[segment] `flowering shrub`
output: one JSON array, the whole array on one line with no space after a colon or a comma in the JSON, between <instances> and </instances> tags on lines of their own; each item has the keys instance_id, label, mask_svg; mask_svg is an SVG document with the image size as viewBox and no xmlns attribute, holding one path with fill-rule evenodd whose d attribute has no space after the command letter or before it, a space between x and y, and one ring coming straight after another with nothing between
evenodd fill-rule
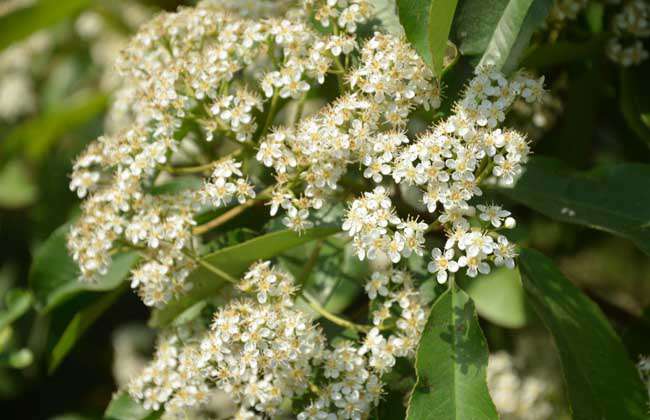
<instances>
[{"instance_id":1,"label":"flowering shrub","mask_svg":"<svg viewBox=\"0 0 650 420\"><path fill-rule=\"evenodd\" d=\"M531 155L563 110L562 89L534 61L547 57L558 38L571 42L571 22L599 7L601 23L608 21L612 31L598 49L623 76L647 59L648 3L638 0L612 5L583 1L508 1L495 20L473 27L471 14L491 6L482 1L403 1L379 3L367 0L233 1L203 0L192 6L160 13L138 28L115 62L116 82L104 135L90 142L73 162L69 186L81 201L80 212L46 242L31 269L37 304L46 312L79 295L106 292L74 315L83 330L129 286L151 312L150 325L158 330L154 352L148 363L129 349L128 342L116 338L116 377L121 387L106 411L106 418L267 418L334 419L402 418L507 419L585 418L643 418L647 413L647 393L634 365L603 313L542 254L532 249L516 218L521 203L557 220L594 227L632 240L647 254L647 211L625 195L625 182L641 182L650 175L645 168L625 167L584 176L571 174L557 162ZM565 404L559 379L526 372L516 357L496 348L491 356L478 314L499 326L522 327L534 310L558 346L568 392ZM49 369L55 369L80 333L72 323L53 350ZM632 107L640 101L623 98L625 117L640 134L648 130L645 111ZM66 269L57 285L36 292L57 252ZM517 300L522 308L515 314L502 315L502 298ZM487 301L476 289L496 277ZM647 383L646 358L638 366ZM556 53L551 62L571 59ZM629 85L620 94L635 96ZM608 402L597 401L608 391Z\"/></svg>"}]
</instances>

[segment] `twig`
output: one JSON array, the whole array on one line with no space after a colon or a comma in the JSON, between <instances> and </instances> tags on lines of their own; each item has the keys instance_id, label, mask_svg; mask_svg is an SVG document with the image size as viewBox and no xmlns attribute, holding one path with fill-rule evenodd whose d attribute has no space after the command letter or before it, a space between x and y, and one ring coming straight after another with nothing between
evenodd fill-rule
<instances>
[{"instance_id":1,"label":"twig","mask_svg":"<svg viewBox=\"0 0 650 420\"><path fill-rule=\"evenodd\" d=\"M322 306L320 304L317 300L306 291L303 290L302 295L306 300L312 309L313 309L317 312L322 316L335 324L345 328L347 328L362 332L366 332L370 331L371 327L366 325L357 324L353 322L340 317L330 312Z\"/></svg>"}]
</instances>

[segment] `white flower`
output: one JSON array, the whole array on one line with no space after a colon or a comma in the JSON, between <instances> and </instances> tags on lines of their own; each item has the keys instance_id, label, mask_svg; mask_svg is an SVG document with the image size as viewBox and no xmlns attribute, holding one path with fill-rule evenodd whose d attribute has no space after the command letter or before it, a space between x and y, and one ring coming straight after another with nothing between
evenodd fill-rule
<instances>
[{"instance_id":1,"label":"white flower","mask_svg":"<svg viewBox=\"0 0 650 420\"><path fill-rule=\"evenodd\" d=\"M303 209L299 210L295 207L290 207L287 211L287 216L283 218L283 222L288 228L300 233L301 232L313 226L312 222L308 220L309 216L309 212L307 209Z\"/></svg>"},{"instance_id":2,"label":"white flower","mask_svg":"<svg viewBox=\"0 0 650 420\"><path fill-rule=\"evenodd\" d=\"M387 296L389 292L387 286L389 282L389 277L385 273L379 272L374 272L371 276L370 280L366 283L365 288L368 296L371 300L377 298L377 295Z\"/></svg>"},{"instance_id":3,"label":"white flower","mask_svg":"<svg viewBox=\"0 0 650 420\"><path fill-rule=\"evenodd\" d=\"M451 258L455 257L453 249L447 249L444 253L438 248L434 248L431 254L433 260L428 265L428 271L432 273L437 273L437 279L438 283L442 284L446 283L448 277L448 273L453 273L457 272L459 268L459 264Z\"/></svg>"},{"instance_id":4,"label":"white flower","mask_svg":"<svg viewBox=\"0 0 650 420\"><path fill-rule=\"evenodd\" d=\"M494 240L489 234L478 231L472 231L464 236L459 242L458 245L459 249L465 250L468 257L473 257L481 253L487 255L492 253L494 246Z\"/></svg>"},{"instance_id":5,"label":"white flower","mask_svg":"<svg viewBox=\"0 0 650 420\"><path fill-rule=\"evenodd\" d=\"M488 263L484 261L485 255L480 253L474 256L468 256L464 255L459 258L458 263L459 267L466 267L467 269L466 273L470 277L476 277L478 273L485 274L489 274L490 270L490 267Z\"/></svg>"},{"instance_id":6,"label":"white flower","mask_svg":"<svg viewBox=\"0 0 650 420\"><path fill-rule=\"evenodd\" d=\"M496 266L500 266L504 265L508 268L513 269L515 265L514 259L517 255L515 245L509 242L505 236L500 235L497 239L497 242L494 247L494 257L495 255L494 263Z\"/></svg>"},{"instance_id":7,"label":"white flower","mask_svg":"<svg viewBox=\"0 0 650 420\"><path fill-rule=\"evenodd\" d=\"M493 227L497 228L502 227L503 219L510 216L510 212L501 208L501 206L495 205L477 205L477 209L480 211L479 218L484 221L489 221Z\"/></svg>"}]
</instances>

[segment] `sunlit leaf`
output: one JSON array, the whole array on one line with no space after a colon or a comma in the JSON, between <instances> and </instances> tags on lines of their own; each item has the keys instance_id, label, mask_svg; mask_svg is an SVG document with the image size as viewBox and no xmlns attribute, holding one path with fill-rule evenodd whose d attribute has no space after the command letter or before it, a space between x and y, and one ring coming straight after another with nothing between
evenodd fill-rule
<instances>
[{"instance_id":1,"label":"sunlit leaf","mask_svg":"<svg viewBox=\"0 0 650 420\"><path fill-rule=\"evenodd\" d=\"M430 65L437 76L441 76L452 22L458 0L397 0L399 18L408 39L426 63Z\"/></svg>"},{"instance_id":2,"label":"sunlit leaf","mask_svg":"<svg viewBox=\"0 0 650 420\"><path fill-rule=\"evenodd\" d=\"M182 176L153 187L151 190L151 194L157 195L168 194L175 194L187 190L192 190L200 188L202 181L198 177L190 176Z\"/></svg>"},{"instance_id":3,"label":"sunlit leaf","mask_svg":"<svg viewBox=\"0 0 650 420\"><path fill-rule=\"evenodd\" d=\"M339 228L327 227L320 227L307 230L300 234L287 230L270 233L251 240L204 255L202 259L213 266L237 279L255 261L272 258L287 250L314 240L327 237L338 232ZM150 322L152 326L160 327L169 324L180 313L202 299L213 296L227 284L203 266L199 266L189 277L187 281L192 285L191 289L181 297L170 302L162 309L154 311Z\"/></svg>"},{"instance_id":4,"label":"sunlit leaf","mask_svg":"<svg viewBox=\"0 0 650 420\"><path fill-rule=\"evenodd\" d=\"M554 338L561 360L574 420L613 419L647 419L648 395L633 364L629 359L620 340L599 308L566 279L548 258L534 250L522 249L520 259L520 267L524 288L532 306Z\"/></svg>"},{"instance_id":5,"label":"sunlit leaf","mask_svg":"<svg viewBox=\"0 0 650 420\"><path fill-rule=\"evenodd\" d=\"M492 65L505 73L509 73L516 69L523 54L534 32L541 27L552 5L552 0L515 0L491 2L480 0L465 0L459 11L459 16L455 24L454 33L459 40L461 53L468 55L482 55L479 65Z\"/></svg>"},{"instance_id":6,"label":"sunlit leaf","mask_svg":"<svg viewBox=\"0 0 650 420\"><path fill-rule=\"evenodd\" d=\"M581 225L605 231L632 240L641 250L650 256L650 191L647 187L650 183L650 166L641 164L615 164L605 165L588 172L574 172L557 160L538 156L530 160L526 166L526 171L513 188L506 188L498 190L513 200L528 206L555 220Z\"/></svg>"},{"instance_id":7,"label":"sunlit leaf","mask_svg":"<svg viewBox=\"0 0 650 420\"><path fill-rule=\"evenodd\" d=\"M463 288L472 299L480 316L498 325L509 328L520 328L526 325L528 319L524 294L518 270L501 267L493 270L490 274L478 276L477 278L467 278L463 283Z\"/></svg>"},{"instance_id":8,"label":"sunlit leaf","mask_svg":"<svg viewBox=\"0 0 650 420\"><path fill-rule=\"evenodd\" d=\"M451 286L434 303L417 350L416 361L417 382L413 389L406 417L411 420L437 419L462 420L468 419L479 420L495 420L499 418L488 391L486 373L488 358L488 348L477 318L473 303L467 294L456 287Z\"/></svg>"}]
</instances>

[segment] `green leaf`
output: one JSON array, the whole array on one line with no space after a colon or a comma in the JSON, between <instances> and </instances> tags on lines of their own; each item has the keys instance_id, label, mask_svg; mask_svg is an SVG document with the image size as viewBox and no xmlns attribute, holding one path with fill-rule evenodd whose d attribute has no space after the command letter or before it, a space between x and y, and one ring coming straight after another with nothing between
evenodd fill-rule
<instances>
[{"instance_id":1,"label":"green leaf","mask_svg":"<svg viewBox=\"0 0 650 420\"><path fill-rule=\"evenodd\" d=\"M491 34L490 38L478 66L492 65L507 74L516 69L523 54L533 34L544 22L550 10L553 0L510 0L503 11Z\"/></svg>"},{"instance_id":2,"label":"green leaf","mask_svg":"<svg viewBox=\"0 0 650 420\"><path fill-rule=\"evenodd\" d=\"M515 201L528 206L555 220L581 225L611 233L631 240L644 252L650 256L650 181L650 166L641 164L616 164L606 165L587 172L577 172L569 169L558 160L537 156L526 164L526 171L513 188L506 188L498 190Z\"/></svg>"},{"instance_id":3,"label":"green leaf","mask_svg":"<svg viewBox=\"0 0 650 420\"><path fill-rule=\"evenodd\" d=\"M162 414L162 410L156 411L146 410L137 402L132 399L129 394L123 391L121 391L114 395L104 414L104 420L157 420Z\"/></svg>"},{"instance_id":4,"label":"green leaf","mask_svg":"<svg viewBox=\"0 0 650 420\"><path fill-rule=\"evenodd\" d=\"M11 44L22 39L39 30L55 24L78 13L90 4L92 0L41 0L30 6L21 8L0 17L0 47L0 52Z\"/></svg>"},{"instance_id":5,"label":"green leaf","mask_svg":"<svg viewBox=\"0 0 650 420\"><path fill-rule=\"evenodd\" d=\"M53 144L65 134L84 124L102 112L107 104L107 96L102 93L82 95L66 103L61 104L53 110L37 116L19 125L2 138L0 149L3 153L2 160L11 157L20 151L24 151L25 156L32 161L39 162L45 157Z\"/></svg>"},{"instance_id":6,"label":"green leaf","mask_svg":"<svg viewBox=\"0 0 650 420\"><path fill-rule=\"evenodd\" d=\"M447 44L456 6L458 0L397 0L399 18L408 39L423 59L433 70L437 77L442 76L443 65Z\"/></svg>"},{"instance_id":7,"label":"green leaf","mask_svg":"<svg viewBox=\"0 0 650 420\"><path fill-rule=\"evenodd\" d=\"M124 283L122 286L109 293L103 295L94 302L77 312L68 325L54 347L51 353L48 368L50 374L56 369L86 330L111 306L124 291L128 289L128 284Z\"/></svg>"},{"instance_id":8,"label":"green leaf","mask_svg":"<svg viewBox=\"0 0 650 420\"><path fill-rule=\"evenodd\" d=\"M21 289L10 289L5 296L5 304L6 308L2 311L0 311L0 331L22 316L30 309L32 301L32 295L29 291Z\"/></svg>"},{"instance_id":9,"label":"green leaf","mask_svg":"<svg viewBox=\"0 0 650 420\"><path fill-rule=\"evenodd\" d=\"M350 242L345 238L335 237L322 241L315 241L302 247L296 248L284 253L278 260L281 266L293 274L299 284L327 310L336 314L343 312L359 295L363 289L362 285L365 278L369 277L370 273L367 261L360 261L353 252ZM303 298L299 297L296 302L303 310L310 313L315 317L321 316L311 308Z\"/></svg>"},{"instance_id":10,"label":"green leaf","mask_svg":"<svg viewBox=\"0 0 650 420\"><path fill-rule=\"evenodd\" d=\"M29 276L30 287L34 294L37 310L47 312L72 297L84 291L107 291L116 288L127 276L131 268L139 258L136 253L127 253L115 255L108 272L92 283L83 282L79 281L79 270L77 265L67 253L66 236L70 226L66 224L54 231L35 253Z\"/></svg>"},{"instance_id":11,"label":"green leaf","mask_svg":"<svg viewBox=\"0 0 650 420\"><path fill-rule=\"evenodd\" d=\"M233 277L237 278L246 271L249 266L256 261L272 258L287 250L314 240L327 237L340 231L336 227L317 227L298 234L290 230L286 230L270 233L231 247L221 249L203 256L201 259ZM193 287L181 297L170 302L163 308L153 312L150 322L152 326L159 327L167 325L173 321L176 316L200 300L214 295L225 286L224 281L218 278L206 268L200 266L189 275L188 281Z\"/></svg>"},{"instance_id":12,"label":"green leaf","mask_svg":"<svg viewBox=\"0 0 650 420\"><path fill-rule=\"evenodd\" d=\"M488 392L486 374L488 358L488 348L477 318L473 303L467 294L453 285L435 301L420 341L415 361L417 377L417 381L413 389L407 412L408 420L444 419L465 420L498 419L497 412Z\"/></svg>"},{"instance_id":13,"label":"green leaf","mask_svg":"<svg viewBox=\"0 0 650 420\"><path fill-rule=\"evenodd\" d=\"M382 395L382 398L375 410L375 415L373 418L377 420L383 420L402 419L406 418L406 408L404 405L404 394L402 393L389 390Z\"/></svg>"},{"instance_id":14,"label":"green leaf","mask_svg":"<svg viewBox=\"0 0 650 420\"><path fill-rule=\"evenodd\" d=\"M197 177L191 176L181 176L169 181L159 185L154 186L151 190L151 194L155 195L172 194L176 194L183 191L190 190L194 190L200 188L202 184L202 180Z\"/></svg>"},{"instance_id":15,"label":"green leaf","mask_svg":"<svg viewBox=\"0 0 650 420\"><path fill-rule=\"evenodd\" d=\"M613 419L647 419L648 396L633 364L628 358L622 343L599 308L566 279L548 258L535 250L521 249L520 266L524 288L532 306L552 335L559 351L574 420Z\"/></svg>"},{"instance_id":16,"label":"green leaf","mask_svg":"<svg viewBox=\"0 0 650 420\"><path fill-rule=\"evenodd\" d=\"M650 126L647 120L650 109L650 89L647 82L647 76L650 66L645 65L641 70L634 68L625 68L621 70L620 77L620 105L621 111L626 122L635 134L650 147Z\"/></svg>"},{"instance_id":17,"label":"green leaf","mask_svg":"<svg viewBox=\"0 0 650 420\"><path fill-rule=\"evenodd\" d=\"M505 267L498 267L488 274L479 276L473 279L469 278L463 280L463 288L472 299L480 316L497 325L508 328L521 328L526 325L528 318L524 292L521 283L520 275L516 269L509 269Z\"/></svg>"},{"instance_id":18,"label":"green leaf","mask_svg":"<svg viewBox=\"0 0 650 420\"><path fill-rule=\"evenodd\" d=\"M458 4L455 18L452 27L452 38L459 47L461 55L472 56L481 55L485 51L503 11L508 4L508 0L494 0L490 1L478 0L460 0Z\"/></svg>"}]
</instances>

